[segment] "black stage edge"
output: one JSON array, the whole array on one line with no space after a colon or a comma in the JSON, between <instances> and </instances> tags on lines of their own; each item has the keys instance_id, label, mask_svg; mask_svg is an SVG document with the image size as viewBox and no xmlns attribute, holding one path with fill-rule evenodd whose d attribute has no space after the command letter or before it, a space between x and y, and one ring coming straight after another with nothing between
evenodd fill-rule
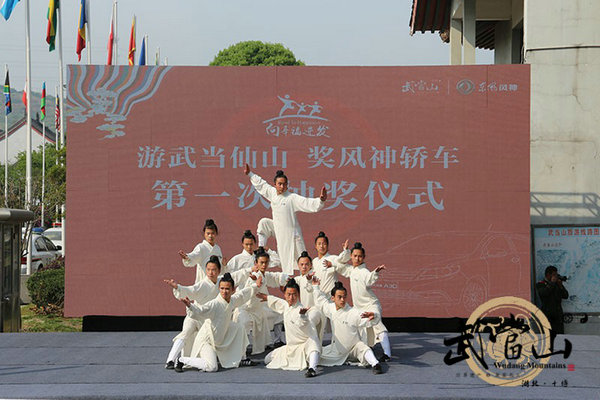
<instances>
[{"instance_id":1,"label":"black stage edge","mask_svg":"<svg viewBox=\"0 0 600 400\"><path fill-rule=\"evenodd\" d=\"M100 332L149 331L181 331L184 316L83 316L83 332ZM467 318L430 318L412 317L410 318L383 318L383 322L390 332L460 332Z\"/></svg>"}]
</instances>

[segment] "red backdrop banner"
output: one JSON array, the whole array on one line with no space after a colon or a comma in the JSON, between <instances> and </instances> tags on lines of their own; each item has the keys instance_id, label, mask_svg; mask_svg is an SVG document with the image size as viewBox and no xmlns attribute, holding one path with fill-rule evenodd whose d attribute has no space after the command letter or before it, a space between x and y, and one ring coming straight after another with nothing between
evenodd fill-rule
<instances>
[{"instance_id":1,"label":"red backdrop banner","mask_svg":"<svg viewBox=\"0 0 600 400\"><path fill-rule=\"evenodd\" d=\"M529 210L529 65L436 67L168 67L88 66L73 65L69 67L66 254L66 316L99 315L131 316L184 315L184 309L162 280L168 278L193 285L195 270L183 267L177 251L191 251L202 238L202 225L207 217L215 220L219 228L218 243L227 259L240 252L242 231L255 228L260 218L271 215L269 204L254 191L242 168L245 163L270 183L277 169L285 170L292 191L315 198L323 185L330 191L324 210L316 214L298 214L306 245L314 256L314 238L321 229L329 235L332 253L338 253L345 238L364 243L367 266L387 265L375 287L386 317L465 317L488 298L509 295L530 299Z\"/></svg>"}]
</instances>

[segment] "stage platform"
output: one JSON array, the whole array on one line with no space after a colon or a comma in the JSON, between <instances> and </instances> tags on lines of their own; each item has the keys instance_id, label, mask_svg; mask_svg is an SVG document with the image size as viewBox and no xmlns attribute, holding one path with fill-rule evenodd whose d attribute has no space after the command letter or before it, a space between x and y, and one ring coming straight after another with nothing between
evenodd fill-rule
<instances>
[{"instance_id":1,"label":"stage platform","mask_svg":"<svg viewBox=\"0 0 600 400\"><path fill-rule=\"evenodd\" d=\"M600 336L565 336L573 343L573 350L568 360L556 355L550 361L575 365L572 371L563 369L543 370L536 378L538 386L503 387L490 385L472 375L465 361L449 366L442 360L450 348L443 345L444 338L456 337L456 333L391 333L394 359L386 364L383 375L373 375L370 369L348 366L321 368L318 377L307 379L301 371L267 370L264 365L205 373L190 370L182 373L164 369L164 363L175 332L109 332L105 333L0 333L0 398L145 399L168 399L185 398L208 399L407 399L421 398L434 399L567 399L600 399ZM556 343L564 343L560 335Z\"/></svg>"}]
</instances>

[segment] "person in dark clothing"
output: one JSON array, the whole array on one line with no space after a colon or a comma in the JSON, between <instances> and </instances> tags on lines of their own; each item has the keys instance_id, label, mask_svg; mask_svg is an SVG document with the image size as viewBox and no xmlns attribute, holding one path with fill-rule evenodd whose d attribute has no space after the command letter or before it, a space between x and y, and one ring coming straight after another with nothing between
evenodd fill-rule
<instances>
[{"instance_id":1,"label":"person in dark clothing","mask_svg":"<svg viewBox=\"0 0 600 400\"><path fill-rule=\"evenodd\" d=\"M541 300L542 304L541 310L542 310L550 322L552 331L557 334L564 334L562 299L568 299L569 295L568 292L564 286L562 277L558 275L557 268L553 266L548 266L545 271L545 279L536 284L536 290Z\"/></svg>"}]
</instances>

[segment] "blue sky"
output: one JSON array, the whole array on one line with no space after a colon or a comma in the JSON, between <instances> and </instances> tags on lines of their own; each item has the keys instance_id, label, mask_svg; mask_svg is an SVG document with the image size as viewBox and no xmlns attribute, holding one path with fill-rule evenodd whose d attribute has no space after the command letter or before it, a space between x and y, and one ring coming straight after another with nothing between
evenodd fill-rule
<instances>
[{"instance_id":1,"label":"blue sky","mask_svg":"<svg viewBox=\"0 0 600 400\"><path fill-rule=\"evenodd\" d=\"M132 17L136 13L138 54L142 35L149 34L149 62L153 63L156 48L160 46L161 58L168 57L168 65L207 65L220 50L243 40L257 40L282 43L308 65L372 65L376 66L427 65L448 65L449 47L440 40L438 35L429 33L410 36L408 24L413 0L378 0L369 2L356 0L307 0L299 1L277 0L168 0L119 0L118 7L119 64L125 64ZM33 91L41 91L42 81L46 80L49 94L53 95L58 79L58 51L49 53L45 40L48 0L30 0L32 79ZM25 76L25 0L20 0L9 21L0 20L0 63L9 65L12 88L23 90ZM112 0L92 0L90 10L92 50L92 64L105 64ZM79 0L61 0L64 38L63 55L65 64L78 63L75 50ZM477 63L484 64L493 63L493 53L489 51L477 51ZM82 63L87 57L84 50Z\"/></svg>"}]
</instances>

